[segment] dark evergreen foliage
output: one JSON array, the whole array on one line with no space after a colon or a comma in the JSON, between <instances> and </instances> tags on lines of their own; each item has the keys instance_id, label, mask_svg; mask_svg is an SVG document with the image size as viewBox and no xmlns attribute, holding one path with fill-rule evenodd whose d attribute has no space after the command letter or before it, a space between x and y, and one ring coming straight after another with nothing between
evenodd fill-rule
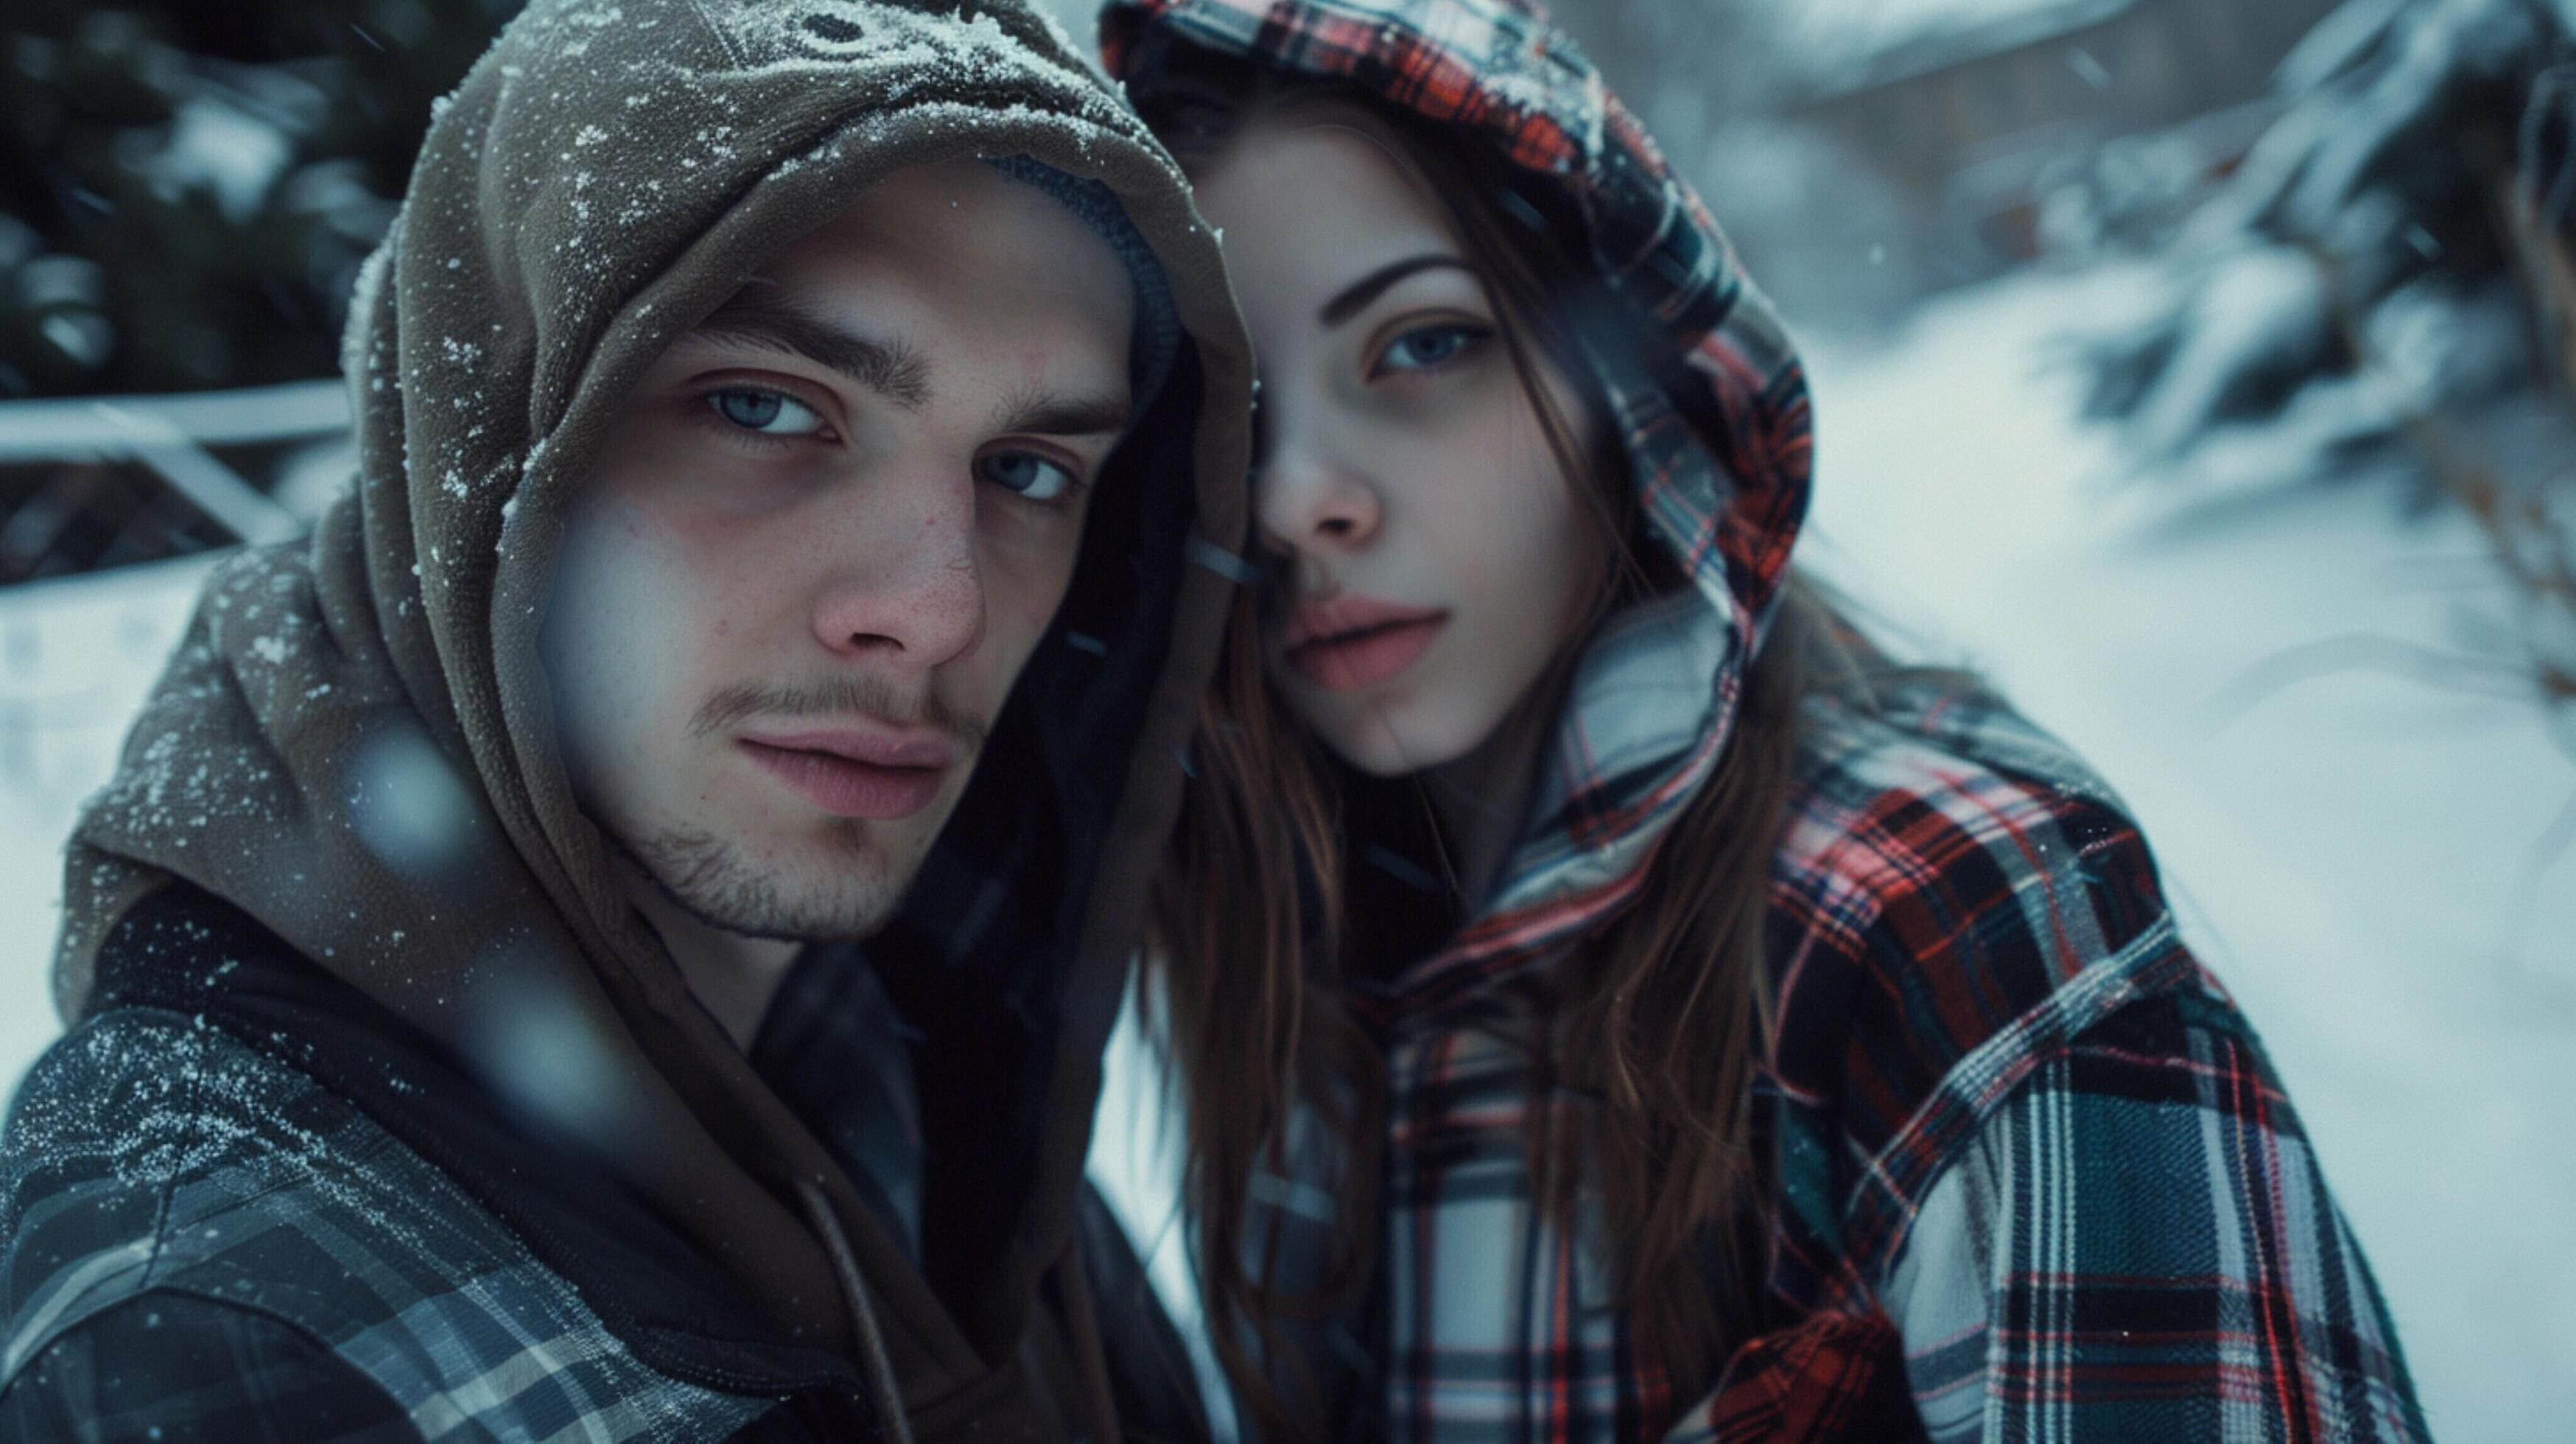
<instances>
[{"instance_id":1,"label":"dark evergreen foliage","mask_svg":"<svg viewBox=\"0 0 2576 1444\"><path fill-rule=\"evenodd\" d=\"M454 86L519 0L239 0L136 0L104 6L72 0L14 0L0 38L0 395L194 390L330 375L354 271L388 224L436 97Z\"/></svg>"}]
</instances>

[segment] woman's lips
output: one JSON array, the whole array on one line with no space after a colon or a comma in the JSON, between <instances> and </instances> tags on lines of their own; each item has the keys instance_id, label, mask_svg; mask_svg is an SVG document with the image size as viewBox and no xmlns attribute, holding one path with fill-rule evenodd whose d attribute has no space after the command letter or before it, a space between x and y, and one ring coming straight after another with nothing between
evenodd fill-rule
<instances>
[{"instance_id":1,"label":"woman's lips","mask_svg":"<svg viewBox=\"0 0 2576 1444\"><path fill-rule=\"evenodd\" d=\"M852 733L824 733L774 737L743 737L738 744L750 758L823 811L839 816L888 820L910 817L928 807L939 793L953 759L951 748L936 739L887 739Z\"/></svg>"},{"instance_id":2,"label":"woman's lips","mask_svg":"<svg viewBox=\"0 0 2576 1444\"><path fill-rule=\"evenodd\" d=\"M1352 691L1378 685L1405 671L1428 649L1448 619L1446 612L1405 606L1362 596L1344 596L1300 607L1291 618L1284 637L1287 661L1310 682L1328 691Z\"/></svg>"}]
</instances>

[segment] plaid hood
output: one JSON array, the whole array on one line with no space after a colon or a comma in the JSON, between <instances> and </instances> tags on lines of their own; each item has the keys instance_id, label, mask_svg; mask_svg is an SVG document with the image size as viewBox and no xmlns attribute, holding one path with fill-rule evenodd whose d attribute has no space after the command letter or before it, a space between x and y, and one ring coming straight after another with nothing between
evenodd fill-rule
<instances>
[{"instance_id":1,"label":"plaid hood","mask_svg":"<svg viewBox=\"0 0 2576 1444\"><path fill-rule=\"evenodd\" d=\"M1552 212L1577 218L1591 265L1646 347L1588 349L1623 445L1647 534L1694 586L1614 620L1585 653L1499 888L1450 946L1406 977L1398 1011L1436 1007L1595 924L1633 896L1663 831L1712 771L1729 735L1745 673L1764 639L1809 499L1812 449L1806 376L1771 306L1747 278L1713 218L1587 61L1534 4L1495 0L1112 0L1099 19L1105 63L1143 109L1191 50L1250 60L1301 77L1348 83L1494 156Z\"/></svg>"},{"instance_id":2,"label":"plaid hood","mask_svg":"<svg viewBox=\"0 0 2576 1444\"><path fill-rule=\"evenodd\" d=\"M832 1235L847 1234L916 1407L972 1390L1019 1355L1044 1272L1068 1244L1104 1042L1142 921L1144 890L1178 807L1180 746L1213 661L1243 509L1250 362L1213 242L1168 158L1054 25L1025 3L911 4L874 0L537 0L439 108L391 234L362 276L344 357L358 415L359 477L306 542L244 554L221 570L71 849L57 991L67 1017L87 1009L99 944L140 901L179 879L228 902L465 1062L496 1095L663 1209L762 1311L797 1337L856 1348ZM1106 470L1070 593L993 726L974 778L897 919L867 947L920 1029L931 1229L916 1271L836 1164L703 1009L614 877L608 840L572 796L535 650L564 519L630 389L668 343L728 299L779 246L827 221L876 180L917 164L1022 157L1113 194L1167 278L1181 339L1169 380Z\"/></svg>"}]
</instances>

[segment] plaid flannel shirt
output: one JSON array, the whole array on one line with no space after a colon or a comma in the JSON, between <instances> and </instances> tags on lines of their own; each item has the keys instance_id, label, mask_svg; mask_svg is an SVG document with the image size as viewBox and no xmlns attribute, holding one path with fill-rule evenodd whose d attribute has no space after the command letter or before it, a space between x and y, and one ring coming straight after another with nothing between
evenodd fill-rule
<instances>
[{"instance_id":1,"label":"plaid flannel shirt","mask_svg":"<svg viewBox=\"0 0 2576 1444\"><path fill-rule=\"evenodd\" d=\"M1543 1028L1553 963L1634 895L1661 832L1713 768L1782 581L1809 490L1807 386L1791 348L1704 209L1586 63L1533 7L1496 0L1112 0L1101 19L1107 66L1142 98L1194 49L1348 84L1495 152L1582 221L1599 274L1654 338L1656 355L1592 354L1626 447L1648 530L1696 584L1614 621L1583 657L1520 842L1495 892L1451 941L1370 1002L1390 1063L1384 1242L1372 1319L1315 1362L1359 1391L1366 1431L1404 1440L2062 1438L2411 1439L2425 1434L2389 1319L2279 1085L2242 1017L2179 941L2145 844L2108 789L2066 750L1981 691L1928 681L1896 687L1875 713L1815 700L1770 895L1775 1041L1755 1098L1769 1172L1763 1325L1724 1359L1708 1396L1685 1400L1635 1355L1594 1238L1550 1226L1533 1200L1522 1129L1533 1087L1525 1044ZM1330 1228L1324 1192L1291 1184L1258 1189L1273 1229Z\"/></svg>"},{"instance_id":2,"label":"plaid flannel shirt","mask_svg":"<svg viewBox=\"0 0 2576 1444\"><path fill-rule=\"evenodd\" d=\"M700 1440L726 1437L775 1407L778 1400L673 1377L641 1361L581 1294L456 1182L315 1080L194 1014L120 1007L82 1024L46 1054L15 1095L0 1161L0 1437L23 1439Z\"/></svg>"}]
</instances>

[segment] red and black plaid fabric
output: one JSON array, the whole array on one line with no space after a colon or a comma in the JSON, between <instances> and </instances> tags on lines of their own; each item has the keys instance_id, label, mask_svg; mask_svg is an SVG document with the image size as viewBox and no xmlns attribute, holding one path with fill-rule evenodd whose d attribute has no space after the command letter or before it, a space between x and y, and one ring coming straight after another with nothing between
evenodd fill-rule
<instances>
[{"instance_id":1,"label":"red and black plaid fabric","mask_svg":"<svg viewBox=\"0 0 2576 1444\"><path fill-rule=\"evenodd\" d=\"M2107 787L2075 756L1980 689L1932 679L1892 687L1872 712L1815 699L1770 896L1776 1032L1756 1100L1767 1162L1768 1263L1760 1329L1710 1365L1720 1384L1693 1400L1637 1358L1594 1238L1541 1217L1522 1145L1552 968L1638 890L1658 839L1714 767L1787 568L1811 485L1808 392L1793 350L1702 205L1543 13L1512 0L1112 0L1100 19L1106 63L1150 114L1154 89L1199 51L1335 82L1439 125L1580 220L1598 273L1651 340L1644 355L1592 353L1651 533L1696 585L1615 618L1585 650L1521 836L1492 895L1446 945L1365 1003L1385 1038L1391 1090L1380 1277L1367 1315L1300 1335L1367 1433L1403 1440L2151 1439L2415 1439L2425 1434L2389 1318L2278 1083L2245 1021L2179 940L2145 842ZM1323 1190L1260 1179L1273 1230L1332 1227ZM1592 1106L1559 1089L1548 1107Z\"/></svg>"}]
</instances>

